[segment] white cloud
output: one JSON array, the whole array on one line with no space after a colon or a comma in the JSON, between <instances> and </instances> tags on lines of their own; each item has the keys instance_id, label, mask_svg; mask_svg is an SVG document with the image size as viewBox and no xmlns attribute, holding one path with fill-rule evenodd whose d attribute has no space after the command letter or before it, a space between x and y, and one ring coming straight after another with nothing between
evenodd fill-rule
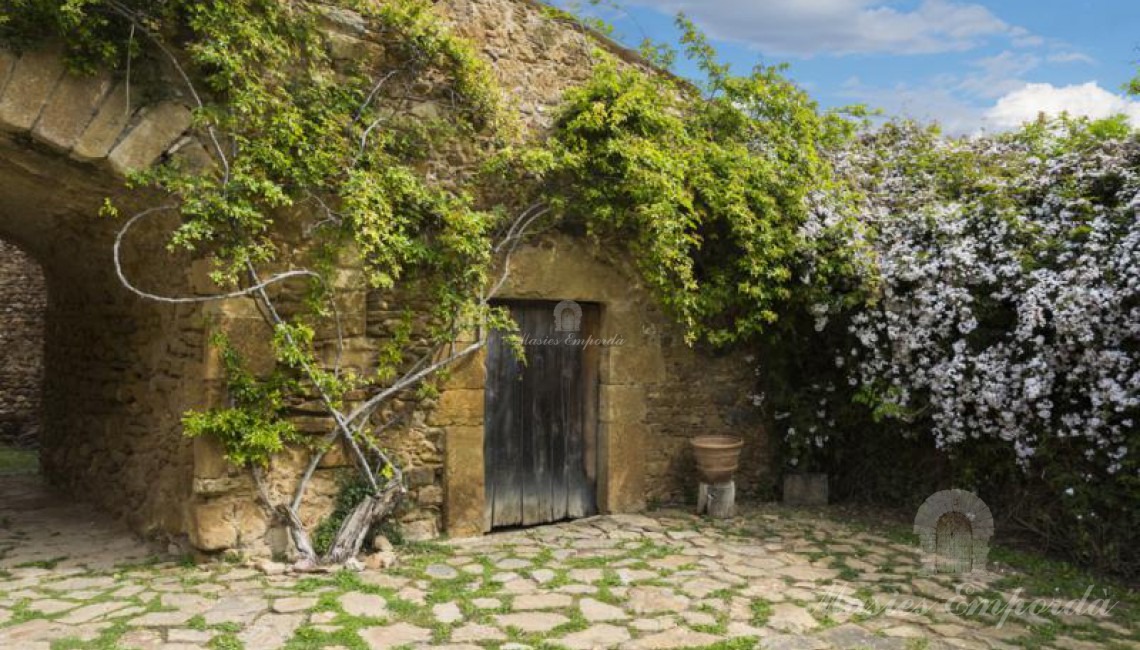
<instances>
[{"instance_id":1,"label":"white cloud","mask_svg":"<svg viewBox=\"0 0 1140 650\"><path fill-rule=\"evenodd\" d=\"M886 117L904 117L923 122L937 121L946 133L957 135L976 133L981 129L983 122L980 110L957 95L946 84L933 83L916 86L901 84L891 87L878 87L864 84L856 76L843 83L841 95L850 101L865 104L870 108L881 109Z\"/></svg>"},{"instance_id":2,"label":"white cloud","mask_svg":"<svg viewBox=\"0 0 1140 650\"><path fill-rule=\"evenodd\" d=\"M994 106L985 112L985 120L998 129L1015 128L1028 121L1035 120L1040 113L1053 116L1064 113L1098 119L1118 114L1126 114L1133 124L1140 126L1140 102L1101 88L1096 82L1058 87L1048 83L1030 83L1001 97Z\"/></svg>"},{"instance_id":3,"label":"white cloud","mask_svg":"<svg viewBox=\"0 0 1140 650\"><path fill-rule=\"evenodd\" d=\"M631 0L635 3L670 11L684 11L714 37L744 42L767 54L809 56L819 54L840 55L862 53L919 54L970 50L989 38L1001 36L1020 41L1035 39L1026 30L1006 23L980 4L947 0L924 0L913 10L895 9L884 0Z\"/></svg>"},{"instance_id":4,"label":"white cloud","mask_svg":"<svg viewBox=\"0 0 1140 650\"><path fill-rule=\"evenodd\" d=\"M1021 76L1037 68L1041 62L1040 57L1027 53L1016 53L1006 50L994 56L974 60L969 65L976 70L968 74L957 83L957 89L971 96L991 99L1003 96L1024 86Z\"/></svg>"},{"instance_id":5,"label":"white cloud","mask_svg":"<svg viewBox=\"0 0 1140 650\"><path fill-rule=\"evenodd\" d=\"M1095 64L1095 59L1088 55L1083 53L1072 51L1064 51L1051 54L1048 57L1048 61L1054 63L1074 63Z\"/></svg>"}]
</instances>

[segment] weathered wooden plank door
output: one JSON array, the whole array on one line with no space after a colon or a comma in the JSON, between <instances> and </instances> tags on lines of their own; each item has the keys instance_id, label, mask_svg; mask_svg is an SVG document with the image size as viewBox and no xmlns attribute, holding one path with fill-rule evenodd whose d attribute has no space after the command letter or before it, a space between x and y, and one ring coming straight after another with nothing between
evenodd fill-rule
<instances>
[{"instance_id":1,"label":"weathered wooden plank door","mask_svg":"<svg viewBox=\"0 0 1140 650\"><path fill-rule=\"evenodd\" d=\"M499 333L491 333L487 355L485 401L485 452L486 528L537 524L596 514L597 362L598 348L581 343L596 331L599 314L597 305L582 304L580 324L576 331L555 316L556 302L523 301L507 303L524 339L525 363L521 361Z\"/></svg>"}]
</instances>

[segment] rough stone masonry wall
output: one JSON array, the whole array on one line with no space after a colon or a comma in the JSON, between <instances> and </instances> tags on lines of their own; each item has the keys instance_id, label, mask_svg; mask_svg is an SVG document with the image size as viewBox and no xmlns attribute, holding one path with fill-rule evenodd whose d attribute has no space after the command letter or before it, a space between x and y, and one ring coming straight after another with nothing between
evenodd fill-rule
<instances>
[{"instance_id":1,"label":"rough stone masonry wall","mask_svg":"<svg viewBox=\"0 0 1140 650\"><path fill-rule=\"evenodd\" d=\"M755 384L754 360L735 353L714 354L688 347L675 326L667 325L661 338L666 370L662 380L649 386L647 393L647 422L652 432L653 444L646 449L647 497L651 502L694 501L698 483L693 455L688 440L697 435L735 435L745 439L739 469L735 477L738 498L745 499L769 496L775 480L770 464L772 450L757 409L748 398Z\"/></svg>"},{"instance_id":2,"label":"rough stone masonry wall","mask_svg":"<svg viewBox=\"0 0 1140 650\"><path fill-rule=\"evenodd\" d=\"M41 414L40 410L43 372L44 314L47 296L43 272L33 258L14 245L0 241L0 444L31 446L38 444Z\"/></svg>"},{"instance_id":3,"label":"rough stone masonry wall","mask_svg":"<svg viewBox=\"0 0 1140 650\"><path fill-rule=\"evenodd\" d=\"M735 357L711 358L689 348L623 263L622 270L597 276L607 286L596 291L579 283L580 296L605 295L615 328L637 329L635 338L644 344L637 358L652 358L642 375L629 351L617 351L612 360L615 375L602 378L602 427L614 453L604 509L634 509L647 502L679 500L695 489L688 438L699 433L743 434L749 441L740 487L746 496L768 481L765 440L745 399L753 381L750 362ZM479 354L453 372L438 398L420 399L407 395L373 422L378 425L400 414L399 425L384 432L384 443L405 470L410 494L396 516L408 538L425 539L446 532L465 534L481 531L483 360ZM526 0L442 0L436 5L458 34L472 41L491 65L508 105L536 138L549 127L565 92L589 79L597 48L607 49L632 65L642 65L637 57L596 39L564 21L554 20L540 4ZM191 541L200 549L214 551L240 546L256 551L288 551L286 532L250 499L254 489L247 473L222 461L216 442L199 440L195 441L194 522ZM345 336L342 363L367 375L375 368L377 355L406 309L417 309L414 291L397 296L365 291L348 268L342 270L339 300ZM338 489L338 476L351 476L348 457L339 449L328 455L316 472L300 514L307 526L316 526L329 511ZM218 323L249 352L268 339L262 322L247 300L218 305ZM351 14L332 11L328 25L336 58L347 59L370 50L370 37ZM269 493L274 500L288 499L309 453L297 449L274 460L268 474ZM317 437L331 431L334 424L316 408L297 410L294 421L307 433ZM557 244L584 269L593 268L581 246ZM457 516L446 511L465 499L467 524L455 525ZM219 395L221 378L214 362L207 372ZM572 296L536 291L529 296L557 300ZM549 269L521 269L516 276L546 274ZM456 166L443 172L464 174L462 156Z\"/></svg>"},{"instance_id":4,"label":"rough stone masonry wall","mask_svg":"<svg viewBox=\"0 0 1140 650\"><path fill-rule=\"evenodd\" d=\"M733 358L712 360L689 349L659 311L640 322L629 312L619 318L625 327L649 328L638 338L653 342L654 376L609 378L612 387L601 409L604 417L632 407L633 412L603 424L608 435L619 441L615 467L636 458L639 470L609 477L610 507L629 510L651 500L672 500L684 496L692 470L686 439L698 433L743 433L751 440L746 494L764 475L762 432L748 423L743 404L752 380L748 364ZM527 130L538 138L549 126L566 90L588 80L597 48L607 49L631 65L642 65L640 59L551 16L550 12L532 0L439 0L437 8L458 34L472 41L491 65L507 102ZM453 473L456 464L448 461L466 444L482 445L482 357L458 368L437 400L404 396L373 422L378 425L400 413L400 424L385 433L384 443L405 469L410 493L397 517L409 539L431 538L444 531L450 493L482 494L482 452L463 458L463 468L479 478ZM256 502L249 472L226 463L215 440L194 440L190 537L195 547L209 552L239 547L256 552L287 552L289 547L285 530ZM366 291L358 273L344 266L338 279L338 298L344 336L342 366L369 375L404 310L418 307L413 293L395 296ZM250 300L234 300L209 307L209 319L252 359L270 360L266 327ZM338 480L353 473L344 450L336 449L318 466L299 516L312 529L328 514L338 491ZM336 59L352 59L376 49L377 40L351 12L329 10L327 26ZM275 502L288 499L311 452L295 448L275 459L267 473L267 492ZM331 432L333 424L315 403L295 405L292 420L314 438ZM630 305L651 303L629 275L617 277L610 289L612 307L619 313ZM211 404L225 401L224 380L215 355L209 353L205 372ZM439 173L462 175L469 171L462 155ZM480 509L477 497L470 508ZM448 532L471 532L463 527Z\"/></svg>"},{"instance_id":5,"label":"rough stone masonry wall","mask_svg":"<svg viewBox=\"0 0 1140 650\"><path fill-rule=\"evenodd\" d=\"M51 281L46 331L44 410L41 462L49 482L119 515L139 532L181 534L186 528L188 496L192 472L190 442L181 436L181 414L203 403L202 370L204 323L190 306L159 306L131 297L114 284Z\"/></svg>"}]
</instances>

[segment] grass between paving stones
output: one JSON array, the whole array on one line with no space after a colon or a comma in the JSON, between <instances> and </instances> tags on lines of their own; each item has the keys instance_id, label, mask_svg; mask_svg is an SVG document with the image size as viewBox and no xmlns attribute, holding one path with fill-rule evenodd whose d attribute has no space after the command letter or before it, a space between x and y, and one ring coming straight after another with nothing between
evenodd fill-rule
<instances>
[{"instance_id":1,"label":"grass between paving stones","mask_svg":"<svg viewBox=\"0 0 1140 650\"><path fill-rule=\"evenodd\" d=\"M840 554L831 556L830 568L838 570L838 578L847 582L851 582L859 580L862 576L862 572L852 567L847 564L845 555ZM825 581L826 585L832 581Z\"/></svg>"},{"instance_id":2,"label":"grass between paving stones","mask_svg":"<svg viewBox=\"0 0 1140 650\"><path fill-rule=\"evenodd\" d=\"M489 563L483 564L484 576L461 573L456 578L443 580L429 578L422 572L425 568L449 555L424 548L415 562L407 563L392 574L430 581L423 605L399 597L396 589L364 583L356 573L340 572L328 578L308 578L294 587L300 592L310 592L329 587L333 588L320 594L313 612L333 611L338 615L330 624L337 627L337 631L322 631L310 625L300 628L287 647L291 650L314 648L338 644L353 648L366 648L358 635L358 629L399 621L432 630L433 642L442 643L449 639L453 625L436 621L431 607L437 604L454 602L466 616L466 620L487 623L494 612L481 611L471 603L474 598L498 596L498 585L487 580L492 569ZM387 615L379 617L362 617L349 615L340 607L339 598L348 592L360 592L381 596L387 601ZM510 611L505 603L500 612Z\"/></svg>"},{"instance_id":3,"label":"grass between paving stones","mask_svg":"<svg viewBox=\"0 0 1140 650\"><path fill-rule=\"evenodd\" d=\"M753 637L743 637L717 642L711 645L699 646L691 646L678 649L679 650L754 650L758 647L757 640Z\"/></svg>"},{"instance_id":4,"label":"grass between paving stones","mask_svg":"<svg viewBox=\"0 0 1140 650\"><path fill-rule=\"evenodd\" d=\"M54 620L67 616L76 608L83 607L113 600L127 604L123 611L138 606L143 610L126 613L111 612L105 618L112 623L92 639L84 641L75 637L67 637L53 641L50 646L52 650L120 650L119 639L130 630L128 620L150 612L169 611L176 609L162 606L158 595L148 600L144 600L136 596L124 598L112 598L111 593L116 589L110 588L99 596L76 603L76 607L49 615L31 617Z\"/></svg>"},{"instance_id":5,"label":"grass between paving stones","mask_svg":"<svg viewBox=\"0 0 1140 650\"><path fill-rule=\"evenodd\" d=\"M494 624L494 615L511 612L514 595L503 593L491 576L504 572L494 566L503 559L521 557L532 565L517 571L523 576L548 567L554 576L541 587L545 593L574 582L568 573L574 569L601 569L601 578L592 583L599 590L590 597L612 604L622 604L611 590L623 584L618 569L650 569L649 561L681 553L682 547L649 540L629 540L598 555L560 557L550 547L508 546L488 554L478 553L457 557L454 549L433 543L402 546L402 564L390 574L426 583L423 605L397 597L397 589L364 583L357 574L347 572L303 578L289 587L293 591L318 595L314 612L329 611L337 613L326 632L311 624L301 626L285 647L289 650L309 650L337 644L355 650L368 650L357 630L399 621L432 630L432 642L447 643L455 625L471 623ZM993 600L1005 599L1013 590L1022 589L1024 598L1051 597L1079 599L1090 584L1106 590L1088 598L1109 597L1120 602L1108 620L1119 627L1109 630L1093 619L1067 623L1046 612L1034 623L1010 615L1009 621L1027 629L1025 635L1009 642L1030 650L1051 646L1063 636L1091 642L1109 650L1125 650L1120 638L1139 640L1140 597L1118 584L1103 582L1070 566L1036 556L995 548L990 559L1015 570L973 596ZM876 529L878 542L860 541L851 548L832 551L830 538L817 535L792 536L797 540L822 546L797 551L802 557L827 558L842 580L855 582L863 573L847 565L847 558L872 555L861 543L878 545L873 564L913 564L918 550L910 554L889 544L903 544L907 535ZM128 570L143 573L130 578L145 586L147 573L167 582L167 569L182 569L175 581L186 588L216 580L215 574L155 560L116 569L115 579L123 579ZM506 630L510 641L544 649L558 647L554 639L590 626L576 607L550 611L568 616L568 622L547 633L524 633L520 630ZM338 597L351 591L380 595L389 603L385 617L351 617L340 608ZM53 650L110 650L128 629L125 616L88 642L68 638L53 643ZM713 615L716 625L689 625L696 631L722 635L728 627L727 605L739 590L735 587L716 590L707 597L725 602L723 609L706 602L697 609ZM185 627L217 631L209 646L214 650L240 649L238 625L206 626L204 617L194 617ZM857 624L881 614L872 610L874 592L900 592L900 585L886 582L859 586L853 594L873 611L850 618ZM14 604L11 617L1 628L36 618L53 619L68 615L68 610L48 616L32 609L34 601L26 599ZM435 621L432 605L455 602L465 617L462 623L445 624ZM772 604L764 599L751 599L751 625L764 627L772 614ZM661 580L686 567L653 569L655 576L631 584L676 587ZM745 638L718 643L701 650L741 650L755 647L755 640ZM424 572L431 564L445 564L459 571L454 579L433 579ZM115 599L137 605L147 611L166 611L157 595L144 602L136 597ZM963 618L992 626L1000 620L995 615L962 613ZM472 604L475 598L498 598L500 607L482 610ZM79 607L110 599L111 587L98 597L75 604ZM813 612L824 629L838 624L832 617ZM908 650L922 650L927 643L921 639L907 641ZM942 576L931 579L953 589ZM498 648L501 643L490 643L487 650ZM468 564L481 567L475 573Z\"/></svg>"},{"instance_id":6,"label":"grass between paving stones","mask_svg":"<svg viewBox=\"0 0 1140 650\"><path fill-rule=\"evenodd\" d=\"M298 582L293 588L301 593L329 587L335 589L321 594L313 611L335 611L339 615L331 622L336 631L322 631L310 625L301 628L287 646L288 650L305 650L335 644L355 649L364 647L357 631L364 627L399 621L432 630L433 642L442 643L449 641L453 625L437 622L432 611L432 605L454 602L465 616L463 623L494 624L494 615L511 612L514 595L502 593L500 584L491 579L500 571L494 564L508 558L518 557L522 554L510 546L500 554L471 556L469 564L478 564L482 569L481 573L469 573L446 561L456 556L451 548L428 544L419 546L404 556L402 564L392 571L394 575L427 582L424 606L399 598L395 589L365 584L354 574L343 572L330 577L312 577ZM621 603L609 589L623 584L613 564L625 561L625 568L648 568L646 562L680 552L679 547L642 541L621 546L619 555L587 558L569 558L554 570L554 578L544 586L544 591L551 591L561 583L570 585L569 570L583 568L603 568L602 578L594 583L598 590L594 597L604 602ZM587 629L589 624L577 607L549 610L567 617L568 621L548 632L531 634L515 628L507 628L508 642L523 643L538 648L558 647L548 639ZM388 617L375 619L349 616L340 609L338 598L349 591L377 594L388 601ZM526 558L533 566L527 573L556 562L552 549L545 548ZM456 578L432 579L425 570L433 564L446 564L460 571ZM497 598L501 603L498 608L480 609L472 602L478 598ZM710 632L723 633L726 622L720 620L716 626L707 626ZM638 585L656 581L637 581Z\"/></svg>"},{"instance_id":7,"label":"grass between paving stones","mask_svg":"<svg viewBox=\"0 0 1140 650\"><path fill-rule=\"evenodd\" d=\"M110 626L101 631L96 637L88 641L84 641L71 637L55 640L50 645L51 650L120 650L119 640L129 629L125 621L116 621Z\"/></svg>"},{"instance_id":8,"label":"grass between paving stones","mask_svg":"<svg viewBox=\"0 0 1140 650\"><path fill-rule=\"evenodd\" d=\"M1092 603L1098 600L1115 603L1106 621L1119 627L1125 634L1111 632L1094 619L1086 617L1078 622L1068 621L1048 610L1034 612L1048 623L1029 624L1030 635L1020 640L1022 647L1039 648L1062 636L1098 643L1104 648L1126 648L1120 637L1140 642L1140 593L1116 581L1096 575L1063 561L1046 558L1039 555L998 546L991 550L990 559L1013 570L996 581L991 587L1008 603L1011 593L1030 603L1036 599L1048 602L1054 600Z\"/></svg>"},{"instance_id":9,"label":"grass between paving stones","mask_svg":"<svg viewBox=\"0 0 1140 650\"><path fill-rule=\"evenodd\" d=\"M549 613L559 613L567 617L569 621L555 627L548 632L528 633L511 626L506 628L508 642L518 643L537 648L562 648L556 642L548 640L587 629L591 625L576 607L571 610L543 610Z\"/></svg>"},{"instance_id":10,"label":"grass between paving stones","mask_svg":"<svg viewBox=\"0 0 1140 650\"><path fill-rule=\"evenodd\" d=\"M616 571L612 569L603 569L603 575L600 580L594 581L593 585L597 587L597 591L594 595L595 599L611 605L618 605L623 601L613 593L612 588L622 586L622 582L619 577Z\"/></svg>"},{"instance_id":11,"label":"grass between paving stones","mask_svg":"<svg viewBox=\"0 0 1140 650\"><path fill-rule=\"evenodd\" d=\"M207 647L213 650L245 650L245 647L238 637L236 633L230 632L225 632L214 637L207 643Z\"/></svg>"},{"instance_id":12,"label":"grass between paving stones","mask_svg":"<svg viewBox=\"0 0 1140 650\"><path fill-rule=\"evenodd\" d=\"M1103 621L1087 618L1078 622L1066 621L1048 611L1037 611L1037 619L1026 619L1011 613L1006 621L1022 625L1029 631L1024 637L1006 641L1031 650L1046 647L1061 637L1071 637L1078 640L1092 642L1110 650L1128 648L1119 639L1140 641L1140 593L1111 578L1097 575L1064 561L1048 558L1038 553L1022 551L996 544L991 547L989 557L991 563L1008 572L984 590L969 594L967 598L980 607L1007 607L1012 596L1031 602L1036 599L1070 601L1106 599L1117 603L1106 620L1117 627L1111 631L1102 625ZM919 539L905 522L875 522L873 526L858 518L838 517L840 521L856 532L880 537L896 545L894 552L878 567L881 572L894 573L904 558L914 561L920 556ZM981 613L963 608L956 612L963 618L985 625L995 625L1003 619L1001 614ZM890 592L894 586L884 583L883 589ZM898 544L913 550L897 549Z\"/></svg>"},{"instance_id":13,"label":"grass between paving stones","mask_svg":"<svg viewBox=\"0 0 1140 650\"><path fill-rule=\"evenodd\" d=\"M696 611L712 615L716 622L713 624L690 624L686 622L686 625L695 631L718 635L723 635L727 633L727 628L730 620L724 603L719 608L706 603L697 607Z\"/></svg>"}]
</instances>

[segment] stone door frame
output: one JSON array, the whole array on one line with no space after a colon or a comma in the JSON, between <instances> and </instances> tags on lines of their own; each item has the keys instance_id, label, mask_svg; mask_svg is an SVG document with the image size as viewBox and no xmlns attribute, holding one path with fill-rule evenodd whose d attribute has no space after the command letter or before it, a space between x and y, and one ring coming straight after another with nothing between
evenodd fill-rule
<instances>
[{"instance_id":1,"label":"stone door frame","mask_svg":"<svg viewBox=\"0 0 1140 650\"><path fill-rule=\"evenodd\" d=\"M584 241L558 234L519 249L513 257L510 277L497 299L516 300L575 301L600 305L599 339L614 342L601 347L598 364L598 431L597 506L601 513L634 512L645 508L645 463L640 460L649 434L646 422L646 386L659 380L665 371L664 358L656 330L649 323L644 309L651 299L629 270L596 258L597 252ZM456 366L442 390L438 405L428 421L444 430L444 528L451 537L477 536L485 532L484 402L485 354L482 350Z\"/></svg>"}]
</instances>

